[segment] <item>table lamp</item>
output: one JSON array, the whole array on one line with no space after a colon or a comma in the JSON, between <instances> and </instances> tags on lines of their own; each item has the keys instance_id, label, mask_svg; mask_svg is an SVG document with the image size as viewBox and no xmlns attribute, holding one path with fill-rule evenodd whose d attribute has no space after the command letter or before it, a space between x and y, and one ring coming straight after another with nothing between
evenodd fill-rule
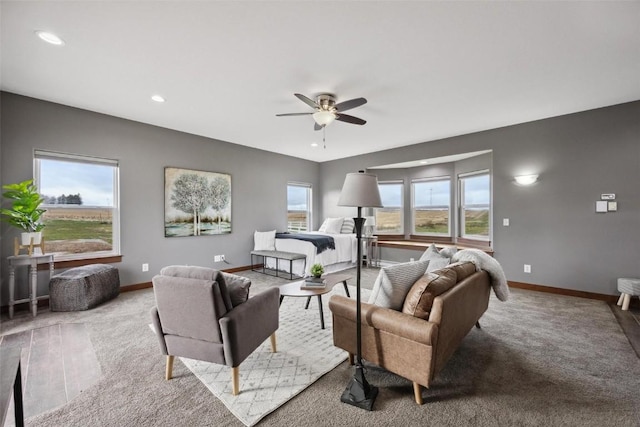
<instances>
[{"instance_id":1,"label":"table lamp","mask_svg":"<svg viewBox=\"0 0 640 427\"><path fill-rule=\"evenodd\" d=\"M376 175L371 174L361 171L357 173L350 173L346 175L338 205L343 206L357 207L357 218L354 217L357 242L357 259L361 261L362 251L362 230L364 219L361 215L363 207L382 207L381 199ZM342 402L371 411L378 392L377 387L372 386L366 381L361 355L361 262L357 262L356 289L356 354L354 375L341 397Z\"/></svg>"}]
</instances>

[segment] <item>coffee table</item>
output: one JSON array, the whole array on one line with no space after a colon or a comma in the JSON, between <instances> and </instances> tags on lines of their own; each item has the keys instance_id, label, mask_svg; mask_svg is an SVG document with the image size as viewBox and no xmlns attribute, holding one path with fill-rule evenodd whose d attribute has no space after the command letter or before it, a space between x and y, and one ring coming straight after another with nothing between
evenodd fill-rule
<instances>
[{"instance_id":1,"label":"coffee table","mask_svg":"<svg viewBox=\"0 0 640 427\"><path fill-rule=\"evenodd\" d=\"M336 284L342 283L347 297L350 297L347 285L347 281L352 277L347 274L333 274L325 276L325 287L320 289L300 289L301 285L304 285L305 281L303 280L290 283L280 286L280 305L285 297L307 297L306 310L308 307L312 296L317 296L318 300L321 329L325 329L322 302L322 295L323 295L331 291Z\"/></svg>"}]
</instances>

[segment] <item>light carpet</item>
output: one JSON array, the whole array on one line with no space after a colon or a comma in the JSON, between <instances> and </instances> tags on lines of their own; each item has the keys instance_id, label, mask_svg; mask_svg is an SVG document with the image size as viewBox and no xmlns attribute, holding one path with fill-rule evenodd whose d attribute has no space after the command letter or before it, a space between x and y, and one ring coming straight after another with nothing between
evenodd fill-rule
<instances>
[{"instance_id":1,"label":"light carpet","mask_svg":"<svg viewBox=\"0 0 640 427\"><path fill-rule=\"evenodd\" d=\"M316 296L313 298L309 308L305 310L306 298L296 297L285 297L280 308L279 328L277 332L277 352L272 354L269 339L265 342L240 365L240 394L233 397L231 387L231 367L185 358L179 358L213 394L241 421L247 426L252 426L312 384L323 375L336 367L348 357L345 351L333 346L332 329L332 317L328 307L328 300L333 293L345 293L340 285L322 297L325 325L325 329L321 329ZM356 292L354 287L350 292Z\"/></svg>"}]
</instances>

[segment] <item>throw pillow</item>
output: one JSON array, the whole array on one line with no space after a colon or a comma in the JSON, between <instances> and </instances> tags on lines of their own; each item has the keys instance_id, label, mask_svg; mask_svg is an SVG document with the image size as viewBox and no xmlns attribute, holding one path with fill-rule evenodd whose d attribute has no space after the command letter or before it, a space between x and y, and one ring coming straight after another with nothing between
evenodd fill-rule
<instances>
[{"instance_id":1,"label":"throw pillow","mask_svg":"<svg viewBox=\"0 0 640 427\"><path fill-rule=\"evenodd\" d=\"M378 276L374 284L369 303L382 307L389 308L396 310L401 310L406 296L412 286L425 272L429 264L429 260L419 261L404 263L381 268Z\"/></svg>"},{"instance_id":2,"label":"throw pillow","mask_svg":"<svg viewBox=\"0 0 640 427\"><path fill-rule=\"evenodd\" d=\"M469 261L461 261L448 265L448 268L454 269L457 274L457 281L459 282L465 279L473 274L477 271L479 271L476 266L476 265Z\"/></svg>"},{"instance_id":3,"label":"throw pillow","mask_svg":"<svg viewBox=\"0 0 640 427\"><path fill-rule=\"evenodd\" d=\"M251 284L250 280L244 277L228 273L223 272L222 274L224 278L226 283L227 289L231 302L232 306L235 307L247 301L249 297L249 292Z\"/></svg>"},{"instance_id":4,"label":"throw pillow","mask_svg":"<svg viewBox=\"0 0 640 427\"><path fill-rule=\"evenodd\" d=\"M442 268L446 266L450 263L450 258L441 253L437 248L433 242L422 255L420 260L430 260L429 266L426 272L430 272Z\"/></svg>"},{"instance_id":5,"label":"throw pillow","mask_svg":"<svg viewBox=\"0 0 640 427\"><path fill-rule=\"evenodd\" d=\"M273 231L269 231L263 232L255 231L254 236L254 250L275 250L275 238L276 230L271 230Z\"/></svg>"},{"instance_id":6,"label":"throw pillow","mask_svg":"<svg viewBox=\"0 0 640 427\"><path fill-rule=\"evenodd\" d=\"M341 232L343 222L343 218L327 218L319 230L321 232L329 234L340 234Z\"/></svg>"},{"instance_id":7,"label":"throw pillow","mask_svg":"<svg viewBox=\"0 0 640 427\"><path fill-rule=\"evenodd\" d=\"M457 282L457 274L455 270L450 268L446 268L433 272L427 273L421 277L413 284L406 297L402 308L402 312L423 319L428 320L434 299L438 296L455 286Z\"/></svg>"},{"instance_id":8,"label":"throw pillow","mask_svg":"<svg viewBox=\"0 0 640 427\"><path fill-rule=\"evenodd\" d=\"M344 217L341 230L341 234L349 234L354 233L355 222L353 218Z\"/></svg>"}]
</instances>

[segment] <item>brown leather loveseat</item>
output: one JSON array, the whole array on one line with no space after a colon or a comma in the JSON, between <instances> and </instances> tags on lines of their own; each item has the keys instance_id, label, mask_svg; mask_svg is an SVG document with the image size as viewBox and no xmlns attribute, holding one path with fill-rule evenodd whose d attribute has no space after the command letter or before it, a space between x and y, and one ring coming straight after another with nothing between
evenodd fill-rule
<instances>
[{"instance_id":1,"label":"brown leather loveseat","mask_svg":"<svg viewBox=\"0 0 640 427\"><path fill-rule=\"evenodd\" d=\"M454 264L426 274L414 284L406 298L402 312L362 302L362 358L413 382L415 399L418 404L422 404L421 386L429 387L433 379L443 368L464 338L487 309L491 287L489 274L483 270L477 272L474 263L467 262ZM356 350L356 301L339 295L333 295L329 303L333 318L333 333L334 345L348 351L351 364Z\"/></svg>"}]
</instances>

